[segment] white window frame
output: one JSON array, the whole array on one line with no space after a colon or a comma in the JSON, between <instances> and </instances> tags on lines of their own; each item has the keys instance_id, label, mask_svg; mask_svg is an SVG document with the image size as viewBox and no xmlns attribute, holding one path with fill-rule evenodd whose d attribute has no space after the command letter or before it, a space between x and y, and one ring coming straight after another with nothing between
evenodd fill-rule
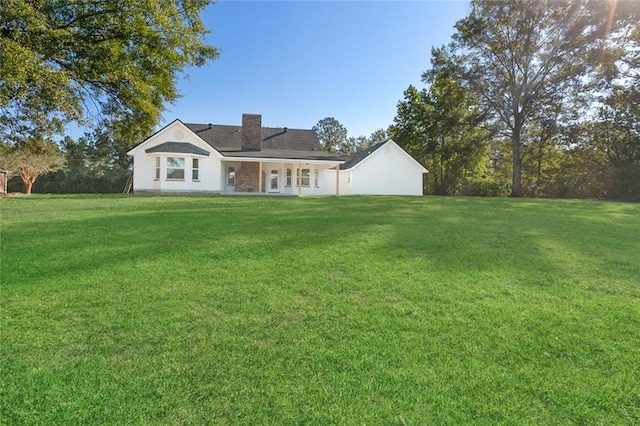
<instances>
[{"instance_id":1,"label":"white window frame","mask_svg":"<svg viewBox=\"0 0 640 426\"><path fill-rule=\"evenodd\" d=\"M235 172L236 174L235 166L228 166L227 169L227 186L235 186Z\"/></svg>"},{"instance_id":2,"label":"white window frame","mask_svg":"<svg viewBox=\"0 0 640 426\"><path fill-rule=\"evenodd\" d=\"M310 187L310 169L308 168L300 168L302 169L297 169L297 186L308 187ZM305 181L306 179L306 183L305 185Z\"/></svg>"},{"instance_id":3,"label":"white window frame","mask_svg":"<svg viewBox=\"0 0 640 426\"><path fill-rule=\"evenodd\" d=\"M185 174L186 164L185 157L175 157L171 156L167 157L166 180L171 181L185 181ZM182 177L170 177L170 170L176 171L182 170ZM182 167L175 165L171 164L174 160L177 163L182 163Z\"/></svg>"},{"instance_id":4,"label":"white window frame","mask_svg":"<svg viewBox=\"0 0 640 426\"><path fill-rule=\"evenodd\" d=\"M286 171L286 179L285 186L287 187L291 187L292 179L292 170L291 168L287 168Z\"/></svg>"},{"instance_id":5,"label":"white window frame","mask_svg":"<svg viewBox=\"0 0 640 426\"><path fill-rule=\"evenodd\" d=\"M158 155L156 158L155 156L155 181L159 181L160 180L161 172L161 159Z\"/></svg>"},{"instance_id":6,"label":"white window frame","mask_svg":"<svg viewBox=\"0 0 640 426\"><path fill-rule=\"evenodd\" d=\"M314 184L315 188L319 188L319 170L316 168L314 168Z\"/></svg>"},{"instance_id":7,"label":"white window frame","mask_svg":"<svg viewBox=\"0 0 640 426\"><path fill-rule=\"evenodd\" d=\"M192 158L192 181L198 182L200 181L199 176L200 166L199 168L200 163L199 158Z\"/></svg>"}]
</instances>

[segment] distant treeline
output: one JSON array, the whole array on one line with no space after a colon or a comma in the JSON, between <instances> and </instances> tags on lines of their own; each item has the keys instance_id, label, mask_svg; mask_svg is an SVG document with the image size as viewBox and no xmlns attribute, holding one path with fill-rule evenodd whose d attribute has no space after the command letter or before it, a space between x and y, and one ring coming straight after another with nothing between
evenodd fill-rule
<instances>
[{"instance_id":1,"label":"distant treeline","mask_svg":"<svg viewBox=\"0 0 640 426\"><path fill-rule=\"evenodd\" d=\"M72 173L67 170L62 170L46 174L39 177L33 186L32 193L121 193L124 189L131 172L127 170L118 169L112 170L109 174L98 176L86 174L81 175ZM24 185L20 177L14 176L8 182L8 192L24 192Z\"/></svg>"}]
</instances>

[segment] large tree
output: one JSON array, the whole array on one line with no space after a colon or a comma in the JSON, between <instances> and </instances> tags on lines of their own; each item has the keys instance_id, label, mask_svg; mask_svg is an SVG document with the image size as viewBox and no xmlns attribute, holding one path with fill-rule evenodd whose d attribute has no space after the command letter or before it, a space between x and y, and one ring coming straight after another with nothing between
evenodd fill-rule
<instances>
[{"instance_id":1,"label":"large tree","mask_svg":"<svg viewBox=\"0 0 640 426\"><path fill-rule=\"evenodd\" d=\"M607 42L610 34L615 34L618 29L615 23L633 13L637 5L630 1L572 0L506 0L502 1L484 0L472 0L470 15L457 23L451 62L459 65L458 71L467 88L476 94L484 111L505 129L511 142L512 168L512 196L523 196L522 175L523 145L530 143L525 137L531 123L551 105L559 105L572 97L586 83L590 83L588 75L612 70L604 66L613 62L616 52Z\"/></svg>"},{"instance_id":2,"label":"large tree","mask_svg":"<svg viewBox=\"0 0 640 426\"><path fill-rule=\"evenodd\" d=\"M9 171L10 175L19 175L23 181L26 193L31 194L33 185L38 177L42 174L61 169L65 164L65 158L58 145L51 141L38 137L28 139L22 143L9 147L4 144L0 150L0 166Z\"/></svg>"},{"instance_id":3,"label":"large tree","mask_svg":"<svg viewBox=\"0 0 640 426\"><path fill-rule=\"evenodd\" d=\"M465 91L455 71L455 65L449 61L449 51L445 48L432 50L432 69L423 75L423 81L428 84L428 89L419 91L412 85L406 90L404 100L398 103L397 114L389 131L394 140L421 162L429 170L425 189L427 193L441 195L455 195L467 179L475 176L486 163L488 149L486 143L493 133L482 127L484 118L473 95Z\"/></svg>"},{"instance_id":4,"label":"large tree","mask_svg":"<svg viewBox=\"0 0 640 426\"><path fill-rule=\"evenodd\" d=\"M318 121L318 123L312 128L317 134L323 150L332 153L349 153L347 130L338 120L332 117L327 117Z\"/></svg>"},{"instance_id":5,"label":"large tree","mask_svg":"<svg viewBox=\"0 0 640 426\"><path fill-rule=\"evenodd\" d=\"M174 101L179 95L176 86L177 77L189 65L199 66L216 57L219 52L203 40L207 30L200 18L201 11L209 4L209 0L8 0L2 2L0 17L0 135L13 141L33 137L35 133L56 133L65 122L88 120L117 123L124 129L123 134L135 138L151 130L157 123L166 103ZM138 142L133 138L128 144Z\"/></svg>"}]
</instances>

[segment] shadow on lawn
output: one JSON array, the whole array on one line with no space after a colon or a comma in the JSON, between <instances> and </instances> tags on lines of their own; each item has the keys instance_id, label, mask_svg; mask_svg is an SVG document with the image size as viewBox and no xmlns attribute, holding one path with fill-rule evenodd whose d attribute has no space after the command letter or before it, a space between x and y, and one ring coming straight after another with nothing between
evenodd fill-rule
<instances>
[{"instance_id":1,"label":"shadow on lawn","mask_svg":"<svg viewBox=\"0 0 640 426\"><path fill-rule=\"evenodd\" d=\"M469 282L477 281L478 273L487 277L500 275L512 277L510 282L524 285L549 286L580 280L600 280L608 274L621 276L623 280L639 272L638 267L631 259L640 256L640 250L635 241L640 225L640 205L590 201L523 199L492 199L453 197L437 199L440 208L435 215L421 207L420 202L407 201L413 214L395 226L387 241L389 250L398 254L428 261L431 267L442 270L453 270L460 274L469 276ZM638 253L633 255L630 250Z\"/></svg>"},{"instance_id":2,"label":"shadow on lawn","mask_svg":"<svg viewBox=\"0 0 640 426\"><path fill-rule=\"evenodd\" d=\"M52 197L50 201L61 200L57 207L67 209L64 215L47 220L32 221L19 229L3 226L3 282L7 284L26 284L63 276L72 278L78 274L121 265L160 261L205 262L250 260L268 265L277 254L287 251L294 253L320 246L337 246L369 234L377 236L377 243L360 248L389 259L415 258L428 263L431 268L464 272L489 271L501 268L524 274L532 268L549 271L549 276L561 277L564 267L557 257L563 253L583 257L584 262L607 262L607 256L597 257L598 247L590 247L593 235L601 233L611 238L623 241L638 227L638 205L578 201L419 197L318 197L294 198L193 196L189 197L91 196ZM37 197L35 205L46 197Z\"/></svg>"},{"instance_id":3,"label":"shadow on lawn","mask_svg":"<svg viewBox=\"0 0 640 426\"><path fill-rule=\"evenodd\" d=\"M65 276L70 279L95 270L147 262L175 262L177 258L187 263L191 257L200 262L227 260L247 260L270 262L275 253L285 251L302 251L311 246L336 244L364 231L392 210L385 199L361 200L355 203L339 198L274 199L251 197L179 197L175 198L155 197L133 199L120 197L70 197L65 216L31 222L18 228L6 227L3 231L3 282L7 285L37 283ZM88 199L96 202L85 204Z\"/></svg>"}]
</instances>

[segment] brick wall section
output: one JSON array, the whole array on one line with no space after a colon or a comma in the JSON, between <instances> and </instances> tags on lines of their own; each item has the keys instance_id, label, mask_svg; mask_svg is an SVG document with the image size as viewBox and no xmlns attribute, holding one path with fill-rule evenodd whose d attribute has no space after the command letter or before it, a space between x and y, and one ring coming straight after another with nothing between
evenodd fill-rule
<instances>
[{"instance_id":1,"label":"brick wall section","mask_svg":"<svg viewBox=\"0 0 640 426\"><path fill-rule=\"evenodd\" d=\"M236 171L235 180L235 192L259 192L259 163L255 162L245 162L240 165L240 169ZM263 183L264 181L264 172L263 174Z\"/></svg>"},{"instance_id":2,"label":"brick wall section","mask_svg":"<svg viewBox=\"0 0 640 426\"><path fill-rule=\"evenodd\" d=\"M257 114L242 114L242 123L241 138L243 151L259 151L261 148L261 141L262 137L261 132L261 115ZM240 167L236 172L235 179L235 192L260 192L259 183L259 163L249 162L243 162Z\"/></svg>"},{"instance_id":3,"label":"brick wall section","mask_svg":"<svg viewBox=\"0 0 640 426\"><path fill-rule=\"evenodd\" d=\"M242 129L241 133L242 149L245 150L261 150L261 115L257 114L242 114Z\"/></svg>"}]
</instances>

